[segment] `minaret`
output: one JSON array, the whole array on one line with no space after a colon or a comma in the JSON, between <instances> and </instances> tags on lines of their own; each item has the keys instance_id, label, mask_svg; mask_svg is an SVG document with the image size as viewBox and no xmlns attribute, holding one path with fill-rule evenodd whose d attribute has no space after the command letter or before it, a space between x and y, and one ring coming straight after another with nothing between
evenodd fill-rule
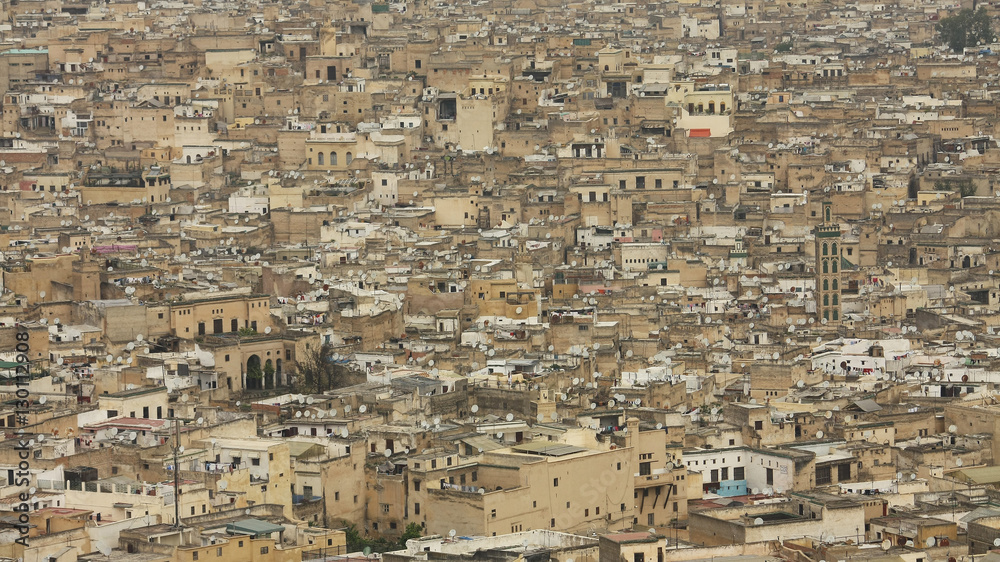
<instances>
[{"instance_id":1,"label":"minaret","mask_svg":"<svg viewBox=\"0 0 1000 562\"><path fill-rule=\"evenodd\" d=\"M839 224L835 224L832 219L832 204L825 200L822 204L822 223L815 228L816 290L817 314L823 322L840 324L841 318L841 277L840 273L841 265L840 251L841 245L841 234Z\"/></svg>"},{"instance_id":2,"label":"minaret","mask_svg":"<svg viewBox=\"0 0 1000 562\"><path fill-rule=\"evenodd\" d=\"M98 300L101 299L101 272L103 268L101 263L90 259L90 247L84 246L79 249L79 259L73 263L73 279L74 301Z\"/></svg>"}]
</instances>

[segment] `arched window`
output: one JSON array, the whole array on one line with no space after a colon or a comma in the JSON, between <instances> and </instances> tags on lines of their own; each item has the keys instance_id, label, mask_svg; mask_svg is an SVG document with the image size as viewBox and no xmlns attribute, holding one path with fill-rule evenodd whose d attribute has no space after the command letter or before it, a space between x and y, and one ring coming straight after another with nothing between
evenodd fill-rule
<instances>
[{"instance_id":1,"label":"arched window","mask_svg":"<svg viewBox=\"0 0 1000 562\"><path fill-rule=\"evenodd\" d=\"M714 114L715 112L715 102L711 100L708 104L708 113L710 114Z\"/></svg>"},{"instance_id":2,"label":"arched window","mask_svg":"<svg viewBox=\"0 0 1000 562\"><path fill-rule=\"evenodd\" d=\"M330 166L334 166L338 165L338 156L337 152L331 150L330 155Z\"/></svg>"},{"instance_id":3,"label":"arched window","mask_svg":"<svg viewBox=\"0 0 1000 562\"><path fill-rule=\"evenodd\" d=\"M824 310L823 313L823 317L825 320L829 320L829 310Z\"/></svg>"},{"instance_id":4,"label":"arched window","mask_svg":"<svg viewBox=\"0 0 1000 562\"><path fill-rule=\"evenodd\" d=\"M833 320L835 321L839 320L839 314L837 310L835 308L833 311Z\"/></svg>"},{"instance_id":5,"label":"arched window","mask_svg":"<svg viewBox=\"0 0 1000 562\"><path fill-rule=\"evenodd\" d=\"M825 274L829 273L829 264L828 260L823 260L822 267L823 273Z\"/></svg>"},{"instance_id":6,"label":"arched window","mask_svg":"<svg viewBox=\"0 0 1000 562\"><path fill-rule=\"evenodd\" d=\"M825 219L828 223L829 222L832 220L830 207L829 209L828 207L825 212Z\"/></svg>"},{"instance_id":7,"label":"arched window","mask_svg":"<svg viewBox=\"0 0 1000 562\"><path fill-rule=\"evenodd\" d=\"M723 114L726 110L726 103L724 102L720 102L719 108L719 112Z\"/></svg>"},{"instance_id":8,"label":"arched window","mask_svg":"<svg viewBox=\"0 0 1000 562\"><path fill-rule=\"evenodd\" d=\"M838 255L838 251L837 244L835 243L833 243L831 247L831 251L832 255Z\"/></svg>"},{"instance_id":9,"label":"arched window","mask_svg":"<svg viewBox=\"0 0 1000 562\"><path fill-rule=\"evenodd\" d=\"M323 152L319 152L317 156L317 164L321 166L325 164L324 159L324 154Z\"/></svg>"},{"instance_id":10,"label":"arched window","mask_svg":"<svg viewBox=\"0 0 1000 562\"><path fill-rule=\"evenodd\" d=\"M833 294L832 299L832 304L835 306L839 305L839 298L837 294Z\"/></svg>"},{"instance_id":11,"label":"arched window","mask_svg":"<svg viewBox=\"0 0 1000 562\"><path fill-rule=\"evenodd\" d=\"M346 166L351 164L353 160L353 156L351 152L347 152L345 156L345 162Z\"/></svg>"},{"instance_id":12,"label":"arched window","mask_svg":"<svg viewBox=\"0 0 1000 562\"><path fill-rule=\"evenodd\" d=\"M822 250L822 255L824 256L829 255L829 247L827 243L823 243Z\"/></svg>"},{"instance_id":13,"label":"arched window","mask_svg":"<svg viewBox=\"0 0 1000 562\"><path fill-rule=\"evenodd\" d=\"M831 261L832 269L832 273L837 273L838 271L838 267L837 260L835 259Z\"/></svg>"},{"instance_id":14,"label":"arched window","mask_svg":"<svg viewBox=\"0 0 1000 562\"><path fill-rule=\"evenodd\" d=\"M604 68L605 71L609 71L609 65L605 65Z\"/></svg>"},{"instance_id":15,"label":"arched window","mask_svg":"<svg viewBox=\"0 0 1000 562\"><path fill-rule=\"evenodd\" d=\"M823 306L829 306L829 295L824 295L823 298Z\"/></svg>"},{"instance_id":16,"label":"arched window","mask_svg":"<svg viewBox=\"0 0 1000 562\"><path fill-rule=\"evenodd\" d=\"M828 279L824 279L823 282L823 290L825 291L829 290L829 281Z\"/></svg>"},{"instance_id":17,"label":"arched window","mask_svg":"<svg viewBox=\"0 0 1000 562\"><path fill-rule=\"evenodd\" d=\"M832 290L837 291L839 290L839 284L837 280L835 278L832 282Z\"/></svg>"}]
</instances>

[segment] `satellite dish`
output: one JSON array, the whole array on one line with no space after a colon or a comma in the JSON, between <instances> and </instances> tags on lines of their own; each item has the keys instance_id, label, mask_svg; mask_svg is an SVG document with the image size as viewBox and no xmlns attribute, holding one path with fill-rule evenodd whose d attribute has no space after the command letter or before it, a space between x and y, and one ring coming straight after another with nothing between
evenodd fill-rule
<instances>
[{"instance_id":1,"label":"satellite dish","mask_svg":"<svg viewBox=\"0 0 1000 562\"><path fill-rule=\"evenodd\" d=\"M891 547L891 541L888 539L886 539L881 542L881 547L884 551L888 551ZM996 540L1000 541L1000 538Z\"/></svg>"},{"instance_id":2,"label":"satellite dish","mask_svg":"<svg viewBox=\"0 0 1000 562\"><path fill-rule=\"evenodd\" d=\"M480 410L479 409L478 405L475 404L471 406L471 411L472 413L476 413Z\"/></svg>"},{"instance_id":3,"label":"satellite dish","mask_svg":"<svg viewBox=\"0 0 1000 562\"><path fill-rule=\"evenodd\" d=\"M759 517L754 519L754 525L758 526L763 525L764 521L762 518Z\"/></svg>"},{"instance_id":4,"label":"satellite dish","mask_svg":"<svg viewBox=\"0 0 1000 562\"><path fill-rule=\"evenodd\" d=\"M936 541L935 537L928 537L925 542L926 547L931 548L935 546L936 542Z\"/></svg>"},{"instance_id":5,"label":"satellite dish","mask_svg":"<svg viewBox=\"0 0 1000 562\"><path fill-rule=\"evenodd\" d=\"M512 413L508 413L505 417L506 421L510 422L513 421L514 417ZM440 423L438 422L436 421L436 423Z\"/></svg>"},{"instance_id":6,"label":"satellite dish","mask_svg":"<svg viewBox=\"0 0 1000 562\"><path fill-rule=\"evenodd\" d=\"M957 430L957 426L953 424L949 426L948 431L951 433L955 433Z\"/></svg>"},{"instance_id":7,"label":"satellite dish","mask_svg":"<svg viewBox=\"0 0 1000 562\"><path fill-rule=\"evenodd\" d=\"M963 466L963 461L961 458L957 458L955 461L956 466L959 467Z\"/></svg>"},{"instance_id":8,"label":"satellite dish","mask_svg":"<svg viewBox=\"0 0 1000 562\"><path fill-rule=\"evenodd\" d=\"M367 409L366 405L361 405L358 409L359 413L364 413L368 410Z\"/></svg>"},{"instance_id":9,"label":"satellite dish","mask_svg":"<svg viewBox=\"0 0 1000 562\"><path fill-rule=\"evenodd\" d=\"M455 537L457 533L455 529L451 529L448 533L449 537Z\"/></svg>"},{"instance_id":10,"label":"satellite dish","mask_svg":"<svg viewBox=\"0 0 1000 562\"><path fill-rule=\"evenodd\" d=\"M816 437L821 439L824 435L823 431L820 430L816 432Z\"/></svg>"},{"instance_id":11,"label":"satellite dish","mask_svg":"<svg viewBox=\"0 0 1000 562\"><path fill-rule=\"evenodd\" d=\"M104 556L109 557L112 553L112 548L107 544L103 541L99 541L96 546L99 552Z\"/></svg>"},{"instance_id":12,"label":"satellite dish","mask_svg":"<svg viewBox=\"0 0 1000 562\"><path fill-rule=\"evenodd\" d=\"M386 449L384 453L384 455L388 458L392 456L393 452L391 449Z\"/></svg>"},{"instance_id":13,"label":"satellite dish","mask_svg":"<svg viewBox=\"0 0 1000 562\"><path fill-rule=\"evenodd\" d=\"M204 423L204 419L203 417L199 417L196 422L198 425L202 425Z\"/></svg>"},{"instance_id":14,"label":"satellite dish","mask_svg":"<svg viewBox=\"0 0 1000 562\"><path fill-rule=\"evenodd\" d=\"M224 480L220 480L218 483L218 488L223 491L227 489L228 487L228 482Z\"/></svg>"}]
</instances>

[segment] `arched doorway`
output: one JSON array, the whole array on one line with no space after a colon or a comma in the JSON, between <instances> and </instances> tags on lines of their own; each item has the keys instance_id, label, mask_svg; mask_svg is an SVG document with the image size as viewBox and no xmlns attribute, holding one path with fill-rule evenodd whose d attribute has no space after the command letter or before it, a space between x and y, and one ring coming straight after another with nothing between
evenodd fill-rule
<instances>
[{"instance_id":1,"label":"arched doorway","mask_svg":"<svg viewBox=\"0 0 1000 562\"><path fill-rule=\"evenodd\" d=\"M263 381L263 371L261 365L261 358L257 355L251 355L248 359L246 364L245 379L245 388L248 390L261 390Z\"/></svg>"},{"instance_id":2,"label":"arched doorway","mask_svg":"<svg viewBox=\"0 0 1000 562\"><path fill-rule=\"evenodd\" d=\"M273 389L275 385L275 370L274 365L271 359L267 359L264 365L263 370L263 377L264 387L267 389Z\"/></svg>"},{"instance_id":3,"label":"arched doorway","mask_svg":"<svg viewBox=\"0 0 1000 562\"><path fill-rule=\"evenodd\" d=\"M965 256L963 259L962 263L962 267L965 268L970 268L971 266L971 260L970 256Z\"/></svg>"}]
</instances>

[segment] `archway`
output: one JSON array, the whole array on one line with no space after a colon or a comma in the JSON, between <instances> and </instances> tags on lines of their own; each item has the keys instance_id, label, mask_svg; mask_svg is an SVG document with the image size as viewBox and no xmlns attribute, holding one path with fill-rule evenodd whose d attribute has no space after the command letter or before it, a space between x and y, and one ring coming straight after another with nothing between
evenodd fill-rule
<instances>
[{"instance_id":1,"label":"archway","mask_svg":"<svg viewBox=\"0 0 1000 562\"><path fill-rule=\"evenodd\" d=\"M264 365L263 370L263 376L264 388L269 389L274 388L275 384L275 369L273 363L271 359L267 359Z\"/></svg>"},{"instance_id":2,"label":"archway","mask_svg":"<svg viewBox=\"0 0 1000 562\"><path fill-rule=\"evenodd\" d=\"M245 379L246 379L245 386L247 390L262 390L263 374L261 363L261 358L256 354L249 357L246 364Z\"/></svg>"},{"instance_id":3,"label":"archway","mask_svg":"<svg viewBox=\"0 0 1000 562\"><path fill-rule=\"evenodd\" d=\"M970 268L971 266L971 260L970 256L965 256L962 261L962 267L965 268Z\"/></svg>"}]
</instances>

